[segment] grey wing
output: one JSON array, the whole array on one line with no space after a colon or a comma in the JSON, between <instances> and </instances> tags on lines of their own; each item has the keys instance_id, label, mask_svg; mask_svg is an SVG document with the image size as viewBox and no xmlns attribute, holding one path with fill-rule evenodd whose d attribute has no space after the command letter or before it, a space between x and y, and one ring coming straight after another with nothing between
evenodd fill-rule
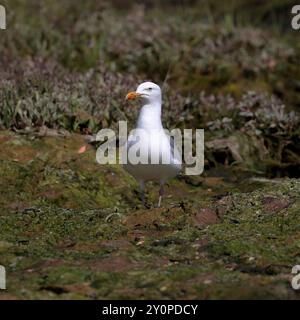
<instances>
[{"instance_id":1,"label":"grey wing","mask_svg":"<svg viewBox=\"0 0 300 320\"><path fill-rule=\"evenodd\" d=\"M131 134L131 136L130 134L126 143L127 149L130 148L130 147L138 142L138 140L136 136Z\"/></svg>"}]
</instances>

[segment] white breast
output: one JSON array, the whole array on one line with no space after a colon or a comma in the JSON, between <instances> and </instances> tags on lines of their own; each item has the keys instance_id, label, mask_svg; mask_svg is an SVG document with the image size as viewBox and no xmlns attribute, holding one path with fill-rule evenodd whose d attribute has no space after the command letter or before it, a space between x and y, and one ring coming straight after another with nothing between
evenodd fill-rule
<instances>
[{"instance_id":1,"label":"white breast","mask_svg":"<svg viewBox=\"0 0 300 320\"><path fill-rule=\"evenodd\" d=\"M170 142L170 137L167 136L162 128L160 129L147 129L138 130L129 136L125 149L127 157L127 164L124 165L124 168L139 181L165 181L177 175L181 168L181 160L177 157L174 156L174 151ZM136 154L138 156L134 159Z\"/></svg>"}]
</instances>

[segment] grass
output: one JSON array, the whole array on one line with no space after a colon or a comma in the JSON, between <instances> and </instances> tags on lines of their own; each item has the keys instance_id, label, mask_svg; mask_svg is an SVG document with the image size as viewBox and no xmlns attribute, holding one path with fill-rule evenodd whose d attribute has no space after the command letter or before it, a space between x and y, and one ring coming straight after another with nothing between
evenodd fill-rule
<instances>
[{"instance_id":1,"label":"grass","mask_svg":"<svg viewBox=\"0 0 300 320\"><path fill-rule=\"evenodd\" d=\"M298 251L299 227L299 182L296 178L256 182L246 177L242 183L247 187L247 191L235 181L218 178L203 177L200 185L192 186L183 180L170 181L163 208L143 208L135 192L137 185L119 166L100 166L94 162L95 154L93 148L82 156L75 153L82 141L80 136L39 138L25 137L9 132L2 132L0 138L2 152L0 158L1 173L0 196L0 260L7 270L7 291L1 293L1 299L174 299L259 298L294 299L298 297L290 285L290 275L292 266L299 263ZM150 205L157 200L157 186L149 185L148 192Z\"/></svg>"}]
</instances>

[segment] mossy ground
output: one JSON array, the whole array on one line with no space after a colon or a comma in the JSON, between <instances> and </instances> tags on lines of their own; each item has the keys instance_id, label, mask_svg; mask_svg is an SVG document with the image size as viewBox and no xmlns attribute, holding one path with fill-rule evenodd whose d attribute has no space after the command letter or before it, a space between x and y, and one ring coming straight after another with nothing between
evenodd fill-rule
<instances>
[{"instance_id":1,"label":"mossy ground","mask_svg":"<svg viewBox=\"0 0 300 320\"><path fill-rule=\"evenodd\" d=\"M149 185L149 209L143 208L138 198L136 182L119 166L101 166L96 163L94 150L91 146L85 154L76 153L84 141L80 135L69 135L65 137L36 137L32 135L19 135L9 132L2 132L0 136L0 230L0 261L7 269L7 290L0 293L0 298L23 299L144 299L159 299L274 298L293 299L299 297L290 284L292 267L300 262L300 224L299 207L300 182L295 179L267 180L248 178L236 180L231 173L231 179L208 176L193 180L181 179L171 180L163 208L155 208L157 186Z\"/></svg>"}]
</instances>

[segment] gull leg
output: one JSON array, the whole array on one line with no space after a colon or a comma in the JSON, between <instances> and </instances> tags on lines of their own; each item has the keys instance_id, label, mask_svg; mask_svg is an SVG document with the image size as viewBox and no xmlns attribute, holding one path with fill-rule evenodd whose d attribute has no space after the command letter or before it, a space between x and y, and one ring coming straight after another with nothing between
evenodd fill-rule
<instances>
[{"instance_id":1,"label":"gull leg","mask_svg":"<svg viewBox=\"0 0 300 320\"><path fill-rule=\"evenodd\" d=\"M159 207L161 206L162 198L164 194L164 186L162 182L160 185L159 193L159 197L158 206Z\"/></svg>"}]
</instances>

